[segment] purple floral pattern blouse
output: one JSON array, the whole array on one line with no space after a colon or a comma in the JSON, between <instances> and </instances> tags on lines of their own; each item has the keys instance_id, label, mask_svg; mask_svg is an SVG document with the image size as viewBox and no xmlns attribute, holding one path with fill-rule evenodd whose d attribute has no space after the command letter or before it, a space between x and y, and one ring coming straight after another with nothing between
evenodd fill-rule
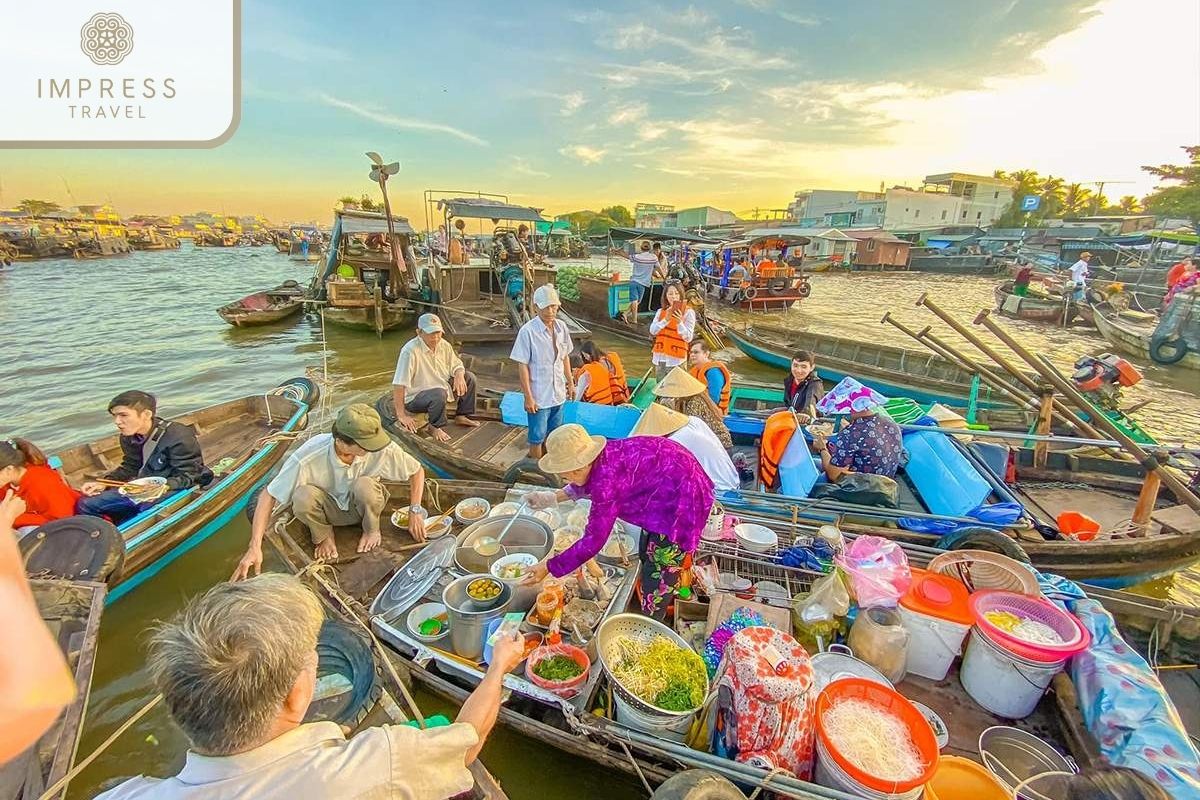
<instances>
[{"instance_id":1,"label":"purple floral pattern blouse","mask_svg":"<svg viewBox=\"0 0 1200 800\"><path fill-rule=\"evenodd\" d=\"M893 479L899 468L903 449L902 432L898 425L888 417L881 414L852 420L847 427L829 439L827 446L833 465L857 472L883 475Z\"/></svg>"},{"instance_id":2,"label":"purple floral pattern blouse","mask_svg":"<svg viewBox=\"0 0 1200 800\"><path fill-rule=\"evenodd\" d=\"M681 445L662 437L637 436L621 440L610 440L594 463L586 484L581 487L569 483L565 490L571 498L591 497L592 507L583 537L564 552L550 559L548 565L551 574L560 577L571 573L600 552L607 541L617 518L664 536L686 553L694 551L714 501L713 484L693 455Z\"/></svg>"}]
</instances>

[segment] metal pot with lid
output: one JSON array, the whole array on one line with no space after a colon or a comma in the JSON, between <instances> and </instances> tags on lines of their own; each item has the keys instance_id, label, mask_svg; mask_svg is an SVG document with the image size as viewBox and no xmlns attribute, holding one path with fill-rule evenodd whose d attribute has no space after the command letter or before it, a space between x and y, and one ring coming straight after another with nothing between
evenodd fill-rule
<instances>
[{"instance_id":1,"label":"metal pot with lid","mask_svg":"<svg viewBox=\"0 0 1200 800\"><path fill-rule=\"evenodd\" d=\"M502 617L513 601L513 590L511 586L486 574L470 574L452 581L443 591L442 599L450 618L450 629L451 647L455 653L470 660L477 661L482 657L485 633L489 622ZM497 599L481 603L471 598L467 592L468 585L480 578L500 583L501 591Z\"/></svg>"},{"instance_id":2,"label":"metal pot with lid","mask_svg":"<svg viewBox=\"0 0 1200 800\"><path fill-rule=\"evenodd\" d=\"M455 564L462 572L489 574L492 563L503 556L518 553L529 553L541 561L549 551L551 535L550 527L538 518L525 514L519 515L500 515L483 519L468 526L456 537ZM473 546L476 540L486 537L498 538L503 531L504 535L497 552L482 556Z\"/></svg>"}]
</instances>

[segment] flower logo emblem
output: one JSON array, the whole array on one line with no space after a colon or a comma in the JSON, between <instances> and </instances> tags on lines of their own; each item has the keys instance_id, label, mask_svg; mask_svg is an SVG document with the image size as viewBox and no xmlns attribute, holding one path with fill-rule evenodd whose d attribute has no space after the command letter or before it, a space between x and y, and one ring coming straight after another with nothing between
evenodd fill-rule
<instances>
[{"instance_id":1,"label":"flower logo emblem","mask_svg":"<svg viewBox=\"0 0 1200 800\"><path fill-rule=\"evenodd\" d=\"M96 13L81 29L81 49L96 65L118 65L133 50L133 30L127 21L118 13Z\"/></svg>"}]
</instances>

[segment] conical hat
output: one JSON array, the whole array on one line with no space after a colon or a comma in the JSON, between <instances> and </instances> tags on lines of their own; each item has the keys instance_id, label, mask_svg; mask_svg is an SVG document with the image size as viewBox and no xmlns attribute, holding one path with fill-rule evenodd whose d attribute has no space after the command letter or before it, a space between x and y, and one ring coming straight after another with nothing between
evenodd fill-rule
<instances>
[{"instance_id":1,"label":"conical hat","mask_svg":"<svg viewBox=\"0 0 1200 800\"><path fill-rule=\"evenodd\" d=\"M657 383L654 389L654 394L659 397L672 398L684 398L691 397L706 391L706 386L686 371L680 367L674 367L665 378Z\"/></svg>"},{"instance_id":2,"label":"conical hat","mask_svg":"<svg viewBox=\"0 0 1200 800\"><path fill-rule=\"evenodd\" d=\"M688 421L687 415L669 408L659 403L652 403L642 414L637 423L631 432L630 436L668 436L684 427Z\"/></svg>"}]
</instances>

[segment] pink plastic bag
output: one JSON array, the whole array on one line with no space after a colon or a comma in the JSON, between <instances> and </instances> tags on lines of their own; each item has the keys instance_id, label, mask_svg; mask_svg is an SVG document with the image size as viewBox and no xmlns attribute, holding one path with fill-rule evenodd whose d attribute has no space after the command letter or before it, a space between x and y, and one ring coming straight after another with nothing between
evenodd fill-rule
<instances>
[{"instance_id":1,"label":"pink plastic bag","mask_svg":"<svg viewBox=\"0 0 1200 800\"><path fill-rule=\"evenodd\" d=\"M872 536L860 536L848 544L842 554L835 556L835 563L846 575L851 590L859 607L884 606L896 606L900 597L907 591L912 582L911 575L906 555L898 544L884 538Z\"/></svg>"}]
</instances>

